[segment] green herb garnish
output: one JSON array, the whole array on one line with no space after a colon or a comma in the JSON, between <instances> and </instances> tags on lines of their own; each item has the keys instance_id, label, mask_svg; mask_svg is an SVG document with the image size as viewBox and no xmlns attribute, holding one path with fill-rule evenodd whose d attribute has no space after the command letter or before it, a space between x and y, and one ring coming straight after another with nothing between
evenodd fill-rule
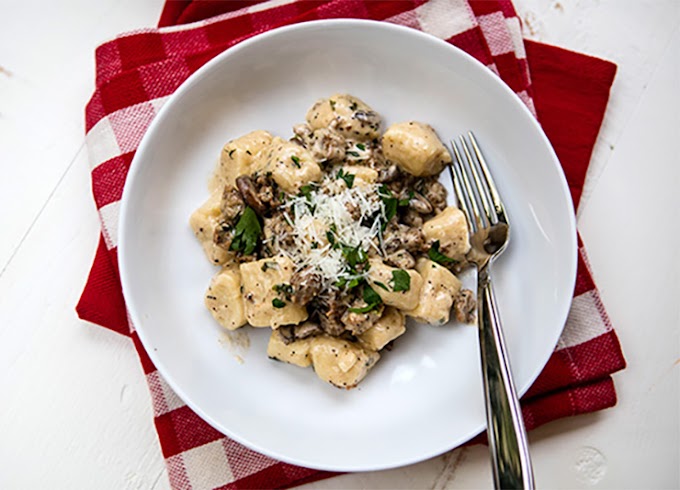
<instances>
[{"instance_id":1,"label":"green herb garnish","mask_svg":"<svg viewBox=\"0 0 680 490\"><path fill-rule=\"evenodd\" d=\"M300 187L300 190L299 195L303 196L309 201L311 201L311 193L313 189L312 185L307 184Z\"/></svg>"},{"instance_id":2,"label":"green herb garnish","mask_svg":"<svg viewBox=\"0 0 680 490\"><path fill-rule=\"evenodd\" d=\"M278 308L282 308L286 306L286 303L278 298L274 298L272 301L272 303L273 307Z\"/></svg>"},{"instance_id":3,"label":"green herb garnish","mask_svg":"<svg viewBox=\"0 0 680 490\"><path fill-rule=\"evenodd\" d=\"M332 111L333 110L334 112L336 104L336 103L337 102L331 99L329 99L329 103Z\"/></svg>"},{"instance_id":4,"label":"green herb garnish","mask_svg":"<svg viewBox=\"0 0 680 490\"><path fill-rule=\"evenodd\" d=\"M366 149L365 145L361 143L357 143L355 146L360 149L360 150L365 151Z\"/></svg>"},{"instance_id":5,"label":"green herb garnish","mask_svg":"<svg viewBox=\"0 0 680 490\"><path fill-rule=\"evenodd\" d=\"M335 282L335 286L339 288L344 288L345 286L346 290L350 290L360 285L364 282L364 279L360 277L355 277L348 281L347 278L342 278Z\"/></svg>"},{"instance_id":6,"label":"green herb garnish","mask_svg":"<svg viewBox=\"0 0 680 490\"><path fill-rule=\"evenodd\" d=\"M404 207L408 206L411 200L414 196L415 195L413 191L409 191L408 196L407 198L399 200L398 202L398 206L400 207Z\"/></svg>"},{"instance_id":7,"label":"green herb garnish","mask_svg":"<svg viewBox=\"0 0 680 490\"><path fill-rule=\"evenodd\" d=\"M378 286L387 291L389 291L388 287L383 283L378 281L374 281L374 284Z\"/></svg>"},{"instance_id":8,"label":"green herb garnish","mask_svg":"<svg viewBox=\"0 0 680 490\"><path fill-rule=\"evenodd\" d=\"M278 294L282 294L286 299L290 300L291 297L294 292L294 289L291 284L283 283L279 284L274 285L272 289L278 293Z\"/></svg>"},{"instance_id":9,"label":"green herb garnish","mask_svg":"<svg viewBox=\"0 0 680 490\"><path fill-rule=\"evenodd\" d=\"M392 271L393 292L405 291L403 292L410 290L410 276L405 270L400 269Z\"/></svg>"},{"instance_id":10,"label":"green herb garnish","mask_svg":"<svg viewBox=\"0 0 680 490\"><path fill-rule=\"evenodd\" d=\"M348 311L356 313L366 313L371 311L378 307L382 304L382 300L378 294L369 286L365 284L363 292L363 298L366 303L366 306L358 308L349 308Z\"/></svg>"},{"instance_id":11,"label":"green herb garnish","mask_svg":"<svg viewBox=\"0 0 680 490\"><path fill-rule=\"evenodd\" d=\"M363 279L358 277L350 280L347 284L347 289L349 290L354 288L358 286L362 283Z\"/></svg>"},{"instance_id":12,"label":"green herb garnish","mask_svg":"<svg viewBox=\"0 0 680 490\"><path fill-rule=\"evenodd\" d=\"M231 250L241 252L245 255L250 255L255 251L262 229L258 216L252 208L248 206L244 209L236 224L234 235L230 248Z\"/></svg>"},{"instance_id":13,"label":"green herb garnish","mask_svg":"<svg viewBox=\"0 0 680 490\"><path fill-rule=\"evenodd\" d=\"M343 245L342 248L342 253L350 268L354 272L357 265L365 263L368 259L366 252L359 246L355 247L350 247Z\"/></svg>"},{"instance_id":14,"label":"green herb garnish","mask_svg":"<svg viewBox=\"0 0 680 490\"><path fill-rule=\"evenodd\" d=\"M233 154L236 150L237 149L231 149L228 154L231 160L232 159L234 158L232 156Z\"/></svg>"},{"instance_id":15,"label":"green herb garnish","mask_svg":"<svg viewBox=\"0 0 680 490\"><path fill-rule=\"evenodd\" d=\"M291 160L292 160L294 164L297 168L301 168L300 161L300 160L297 156L293 155L292 157L291 155Z\"/></svg>"},{"instance_id":16,"label":"green herb garnish","mask_svg":"<svg viewBox=\"0 0 680 490\"><path fill-rule=\"evenodd\" d=\"M344 181L348 188L352 188L354 182L355 176L354 174L345 173L342 168L340 169L337 174L335 178L344 180Z\"/></svg>"},{"instance_id":17,"label":"green herb garnish","mask_svg":"<svg viewBox=\"0 0 680 490\"><path fill-rule=\"evenodd\" d=\"M409 198L400 200L396 198L388 187L384 184L378 189L378 194L382 201L384 209L385 221L382 226L383 231L386 227L388 222L396 215L398 208L408 206L410 200L414 195L412 191L409 192Z\"/></svg>"},{"instance_id":18,"label":"green herb garnish","mask_svg":"<svg viewBox=\"0 0 680 490\"><path fill-rule=\"evenodd\" d=\"M447 256L440 252L440 243L437 239L431 246L428 252L428 257L433 261L437 263L445 266L448 264L456 263L457 261Z\"/></svg>"}]
</instances>

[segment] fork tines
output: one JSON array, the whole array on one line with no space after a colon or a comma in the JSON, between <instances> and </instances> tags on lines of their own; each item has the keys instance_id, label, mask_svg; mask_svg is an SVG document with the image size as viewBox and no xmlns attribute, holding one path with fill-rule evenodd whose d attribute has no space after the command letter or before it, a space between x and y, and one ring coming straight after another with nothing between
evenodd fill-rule
<instances>
[{"instance_id":1,"label":"fork tines","mask_svg":"<svg viewBox=\"0 0 680 490\"><path fill-rule=\"evenodd\" d=\"M485 159L471 130L467 135L467 140L462 134L459 138L459 144L454 140L450 141L453 152L453 161L450 168L452 176L454 190L460 207L467 217L471 232L494 225L505 220L505 212L501 200Z\"/></svg>"}]
</instances>

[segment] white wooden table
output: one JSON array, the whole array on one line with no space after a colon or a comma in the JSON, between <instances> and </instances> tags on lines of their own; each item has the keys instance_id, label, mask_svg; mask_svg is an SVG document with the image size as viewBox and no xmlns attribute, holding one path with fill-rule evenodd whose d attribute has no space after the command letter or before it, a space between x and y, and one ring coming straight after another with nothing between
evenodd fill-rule
<instances>
[{"instance_id":1,"label":"white wooden table","mask_svg":"<svg viewBox=\"0 0 680 490\"><path fill-rule=\"evenodd\" d=\"M140 488L168 488L169 484L153 425L150 399L137 357L128 339L78 320L74 310L97 244L99 225L91 196L88 164L84 147L84 106L93 90L95 46L122 31L156 24L163 0L65 0L60 2L0 0L0 323L0 488ZM680 3L676 0L515 0L527 37L613 60L620 66L580 209L579 224L602 296L620 338L630 367L614 376L620 400L614 409L551 423L530 433L537 484L545 488L667 488L680 486L680 308L679 212L676 196L680 183L680 75ZM462 449L413 466L382 472L347 475L312 484L307 488L492 488L486 448Z\"/></svg>"}]
</instances>

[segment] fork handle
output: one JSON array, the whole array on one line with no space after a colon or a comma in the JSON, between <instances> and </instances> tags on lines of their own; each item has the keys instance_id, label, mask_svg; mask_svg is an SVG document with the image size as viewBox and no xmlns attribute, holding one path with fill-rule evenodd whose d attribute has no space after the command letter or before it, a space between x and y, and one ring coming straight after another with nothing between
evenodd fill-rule
<instances>
[{"instance_id":1,"label":"fork handle","mask_svg":"<svg viewBox=\"0 0 680 490\"><path fill-rule=\"evenodd\" d=\"M500 320L497 310L495 297L487 266L480 269L478 292L478 304L479 336L485 395L489 445L491 456L495 489L534 489L533 474L526 433L519 403L512 378Z\"/></svg>"}]
</instances>

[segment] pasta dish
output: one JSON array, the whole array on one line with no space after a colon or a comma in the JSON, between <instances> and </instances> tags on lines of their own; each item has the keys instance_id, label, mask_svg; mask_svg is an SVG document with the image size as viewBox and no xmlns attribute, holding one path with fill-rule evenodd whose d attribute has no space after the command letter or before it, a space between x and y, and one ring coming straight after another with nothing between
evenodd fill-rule
<instances>
[{"instance_id":1,"label":"pasta dish","mask_svg":"<svg viewBox=\"0 0 680 490\"><path fill-rule=\"evenodd\" d=\"M447 193L438 176L451 161L451 156L430 125L414 121L393 124L382 133L382 117L361 100L343 93L317 101L307 112L305 123L293 126L293 136L288 141L260 129L226 143L209 185L210 198L190 216L190 224L211 263L220 267L205 293L205 304L218 324L231 331L247 325L272 329L267 351L268 357L303 367L312 366L318 377L336 386L349 389L357 385L398 337L405 332L407 316L419 322L440 325L449 322L451 311L459 322L471 322L476 308L472 292L463 288L456 275L465 264L470 245L466 218L460 209L447 204Z\"/></svg>"}]
</instances>

